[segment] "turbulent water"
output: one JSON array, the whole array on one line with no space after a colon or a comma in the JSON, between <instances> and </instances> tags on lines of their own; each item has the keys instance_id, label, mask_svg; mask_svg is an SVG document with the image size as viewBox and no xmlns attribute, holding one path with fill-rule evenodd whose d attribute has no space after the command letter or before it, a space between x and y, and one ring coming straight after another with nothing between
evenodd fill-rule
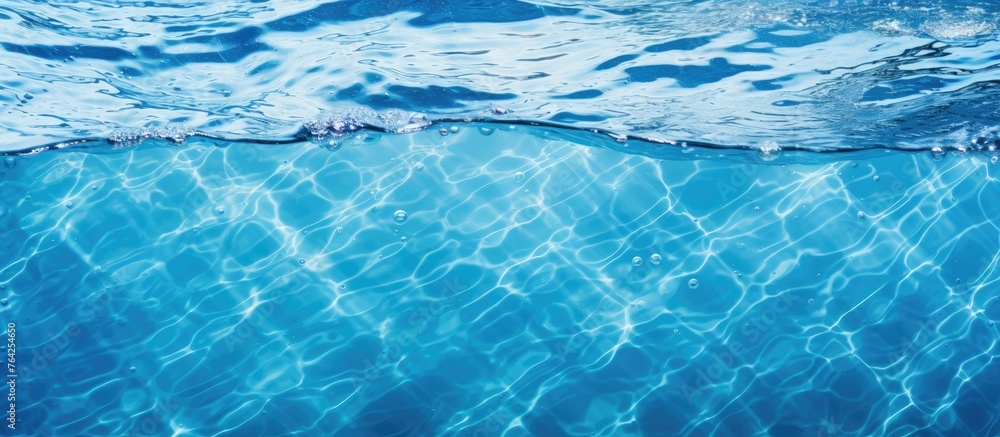
<instances>
[{"instance_id":1,"label":"turbulent water","mask_svg":"<svg viewBox=\"0 0 1000 437\"><path fill-rule=\"evenodd\" d=\"M507 0L483 2L345 0L337 2L2 2L0 10L0 322L7 326L4 435L521 436L864 436L943 435L1000 436L1000 169L1000 6L988 1L603 1L584 3Z\"/></svg>"}]
</instances>

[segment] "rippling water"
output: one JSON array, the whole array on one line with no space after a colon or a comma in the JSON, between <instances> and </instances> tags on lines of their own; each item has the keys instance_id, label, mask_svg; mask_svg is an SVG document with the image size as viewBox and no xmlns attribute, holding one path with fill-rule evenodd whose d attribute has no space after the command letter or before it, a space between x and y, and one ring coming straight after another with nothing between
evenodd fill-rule
<instances>
[{"instance_id":1,"label":"rippling water","mask_svg":"<svg viewBox=\"0 0 1000 437\"><path fill-rule=\"evenodd\" d=\"M1000 178L999 7L987 1L780 1L417 2L350 0L328 3L5 2L0 6L0 313L8 327L7 356L15 356L9 435L667 436L1000 435L1000 349L995 321L1000 318Z\"/></svg>"}]
</instances>

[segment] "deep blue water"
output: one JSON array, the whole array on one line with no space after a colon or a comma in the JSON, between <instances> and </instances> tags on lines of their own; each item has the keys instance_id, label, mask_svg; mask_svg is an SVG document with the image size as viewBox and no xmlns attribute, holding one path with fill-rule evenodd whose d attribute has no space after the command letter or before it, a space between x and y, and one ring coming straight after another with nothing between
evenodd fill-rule
<instances>
[{"instance_id":1,"label":"deep blue water","mask_svg":"<svg viewBox=\"0 0 1000 437\"><path fill-rule=\"evenodd\" d=\"M1000 47L997 4L984 1L812 1L384 2L313 2L4 2L0 7L0 318L7 328L8 384L4 435L73 436L219 435L384 436L1000 436L1000 169Z\"/></svg>"}]
</instances>

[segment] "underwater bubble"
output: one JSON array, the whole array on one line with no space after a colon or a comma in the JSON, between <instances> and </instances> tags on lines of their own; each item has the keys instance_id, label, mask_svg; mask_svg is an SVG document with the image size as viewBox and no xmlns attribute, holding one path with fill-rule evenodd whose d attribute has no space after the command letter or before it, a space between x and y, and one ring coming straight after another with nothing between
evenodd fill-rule
<instances>
[{"instance_id":1,"label":"underwater bubble","mask_svg":"<svg viewBox=\"0 0 1000 437\"><path fill-rule=\"evenodd\" d=\"M698 280L694 278L693 278L688 281L688 286L693 289L695 289L700 285Z\"/></svg>"},{"instance_id":2,"label":"underwater bubble","mask_svg":"<svg viewBox=\"0 0 1000 437\"><path fill-rule=\"evenodd\" d=\"M778 158L780 154L780 148L777 143L769 141L765 141L758 146L758 156L761 160L766 161L772 161Z\"/></svg>"},{"instance_id":3,"label":"underwater bubble","mask_svg":"<svg viewBox=\"0 0 1000 437\"><path fill-rule=\"evenodd\" d=\"M525 194L529 194L530 192L530 190L529 189L525 189L524 192Z\"/></svg>"},{"instance_id":4,"label":"underwater bubble","mask_svg":"<svg viewBox=\"0 0 1000 437\"><path fill-rule=\"evenodd\" d=\"M444 128L441 128L439 131L440 135L445 136L447 136L449 133L448 129Z\"/></svg>"},{"instance_id":5,"label":"underwater bubble","mask_svg":"<svg viewBox=\"0 0 1000 437\"><path fill-rule=\"evenodd\" d=\"M755 206L754 210L756 211L760 211L761 208L759 206Z\"/></svg>"},{"instance_id":6,"label":"underwater bubble","mask_svg":"<svg viewBox=\"0 0 1000 437\"><path fill-rule=\"evenodd\" d=\"M406 221L408 217L407 213L403 210L398 210L394 212L393 219L397 224L401 224L405 222Z\"/></svg>"},{"instance_id":7,"label":"underwater bubble","mask_svg":"<svg viewBox=\"0 0 1000 437\"><path fill-rule=\"evenodd\" d=\"M346 284L340 284L339 287L341 289L346 289Z\"/></svg>"},{"instance_id":8,"label":"underwater bubble","mask_svg":"<svg viewBox=\"0 0 1000 437\"><path fill-rule=\"evenodd\" d=\"M995 326L994 325L994 323L995 322L992 321L988 322L988 326L991 327Z\"/></svg>"},{"instance_id":9,"label":"underwater bubble","mask_svg":"<svg viewBox=\"0 0 1000 437\"><path fill-rule=\"evenodd\" d=\"M509 113L510 112L508 109L498 106L494 106L496 107L492 108L492 112L497 115L504 115Z\"/></svg>"},{"instance_id":10,"label":"underwater bubble","mask_svg":"<svg viewBox=\"0 0 1000 437\"><path fill-rule=\"evenodd\" d=\"M479 127L478 130L482 135L486 136L490 135L494 132L494 128L483 127Z\"/></svg>"},{"instance_id":11,"label":"underwater bubble","mask_svg":"<svg viewBox=\"0 0 1000 437\"><path fill-rule=\"evenodd\" d=\"M876 174L873 178L873 181L878 182L880 179L881 178L877 175Z\"/></svg>"},{"instance_id":12,"label":"underwater bubble","mask_svg":"<svg viewBox=\"0 0 1000 437\"><path fill-rule=\"evenodd\" d=\"M858 166L857 162L851 162L850 165L852 168L856 168Z\"/></svg>"},{"instance_id":13,"label":"underwater bubble","mask_svg":"<svg viewBox=\"0 0 1000 437\"><path fill-rule=\"evenodd\" d=\"M650 257L650 263L654 265L660 265L662 261L662 259L661 255L657 254L652 254Z\"/></svg>"},{"instance_id":14,"label":"underwater bubble","mask_svg":"<svg viewBox=\"0 0 1000 437\"><path fill-rule=\"evenodd\" d=\"M936 161L940 161L944 158L945 154L944 150L940 147L936 146L931 149L931 154L932 158Z\"/></svg>"},{"instance_id":15,"label":"underwater bubble","mask_svg":"<svg viewBox=\"0 0 1000 437\"><path fill-rule=\"evenodd\" d=\"M857 214L857 216L860 220L861 219L865 218L865 213L861 211L860 210Z\"/></svg>"},{"instance_id":16,"label":"underwater bubble","mask_svg":"<svg viewBox=\"0 0 1000 437\"><path fill-rule=\"evenodd\" d=\"M215 212L218 214L224 214L225 210L224 207L220 206L218 206L217 208L216 206Z\"/></svg>"},{"instance_id":17,"label":"underwater bubble","mask_svg":"<svg viewBox=\"0 0 1000 437\"><path fill-rule=\"evenodd\" d=\"M515 175L515 179L519 181L524 179L524 173L522 172L516 172Z\"/></svg>"},{"instance_id":18,"label":"underwater bubble","mask_svg":"<svg viewBox=\"0 0 1000 437\"><path fill-rule=\"evenodd\" d=\"M632 264L635 266L640 266L642 263L642 258L638 256L637 256L632 259Z\"/></svg>"},{"instance_id":19,"label":"underwater bubble","mask_svg":"<svg viewBox=\"0 0 1000 437\"><path fill-rule=\"evenodd\" d=\"M341 227L337 227L335 230L336 233L340 234L344 232L344 229Z\"/></svg>"},{"instance_id":20,"label":"underwater bubble","mask_svg":"<svg viewBox=\"0 0 1000 437\"><path fill-rule=\"evenodd\" d=\"M680 334L680 330L676 328L673 331L674 334Z\"/></svg>"},{"instance_id":21,"label":"underwater bubble","mask_svg":"<svg viewBox=\"0 0 1000 437\"><path fill-rule=\"evenodd\" d=\"M0 305L6 306L7 304L8 306L8 300L6 299L0 299Z\"/></svg>"},{"instance_id":22,"label":"underwater bubble","mask_svg":"<svg viewBox=\"0 0 1000 437\"><path fill-rule=\"evenodd\" d=\"M400 241L404 243L408 240L406 236L404 236L400 238Z\"/></svg>"},{"instance_id":23,"label":"underwater bubble","mask_svg":"<svg viewBox=\"0 0 1000 437\"><path fill-rule=\"evenodd\" d=\"M1000 162L1000 157L996 156L992 156L990 160L991 164L996 164L999 160Z\"/></svg>"},{"instance_id":24,"label":"underwater bubble","mask_svg":"<svg viewBox=\"0 0 1000 437\"><path fill-rule=\"evenodd\" d=\"M7 169L11 169L15 167L16 166L16 162L14 157L8 156L4 158L4 165Z\"/></svg>"},{"instance_id":25,"label":"underwater bubble","mask_svg":"<svg viewBox=\"0 0 1000 437\"><path fill-rule=\"evenodd\" d=\"M419 162L418 161L415 165L414 163L414 169L418 171L423 171L425 167L423 163Z\"/></svg>"},{"instance_id":26,"label":"underwater bubble","mask_svg":"<svg viewBox=\"0 0 1000 437\"><path fill-rule=\"evenodd\" d=\"M809 299L808 302L810 304L814 304L815 302L815 300L813 299Z\"/></svg>"},{"instance_id":27,"label":"underwater bubble","mask_svg":"<svg viewBox=\"0 0 1000 437\"><path fill-rule=\"evenodd\" d=\"M451 126L450 128L450 132L453 133L457 133L459 130L458 126Z\"/></svg>"},{"instance_id":28,"label":"underwater bubble","mask_svg":"<svg viewBox=\"0 0 1000 437\"><path fill-rule=\"evenodd\" d=\"M131 366L129 369L130 372L132 373L136 373L137 369L135 366Z\"/></svg>"},{"instance_id":29,"label":"underwater bubble","mask_svg":"<svg viewBox=\"0 0 1000 437\"><path fill-rule=\"evenodd\" d=\"M298 261L300 265L304 265L306 261L304 258L300 258Z\"/></svg>"},{"instance_id":30,"label":"underwater bubble","mask_svg":"<svg viewBox=\"0 0 1000 437\"><path fill-rule=\"evenodd\" d=\"M68 208L72 208L74 205L75 204L71 201L67 202L66 202L65 206Z\"/></svg>"}]
</instances>

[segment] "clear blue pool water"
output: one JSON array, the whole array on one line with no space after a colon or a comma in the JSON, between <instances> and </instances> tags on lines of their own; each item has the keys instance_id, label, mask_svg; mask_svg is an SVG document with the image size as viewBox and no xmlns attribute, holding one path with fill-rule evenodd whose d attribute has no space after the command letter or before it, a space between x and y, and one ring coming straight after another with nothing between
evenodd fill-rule
<instances>
[{"instance_id":1,"label":"clear blue pool water","mask_svg":"<svg viewBox=\"0 0 1000 437\"><path fill-rule=\"evenodd\" d=\"M1000 266L1000 184L997 163L1000 144L1000 7L987 1L781 1L415 2L346 0L319 2L5 2L0 6L0 314L7 329L7 404L3 435L438 436L1000 436Z\"/></svg>"}]
</instances>

